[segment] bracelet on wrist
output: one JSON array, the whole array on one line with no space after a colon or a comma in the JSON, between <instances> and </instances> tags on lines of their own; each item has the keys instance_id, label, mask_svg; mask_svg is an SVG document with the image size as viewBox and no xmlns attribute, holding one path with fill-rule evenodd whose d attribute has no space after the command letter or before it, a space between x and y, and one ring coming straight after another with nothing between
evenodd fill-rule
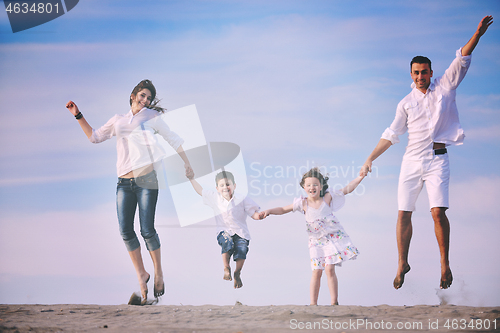
<instances>
[{"instance_id":1,"label":"bracelet on wrist","mask_svg":"<svg viewBox=\"0 0 500 333\"><path fill-rule=\"evenodd\" d=\"M77 115L75 115L76 120L77 119L78 120L82 118L83 116L84 115L80 112L79 111Z\"/></svg>"}]
</instances>

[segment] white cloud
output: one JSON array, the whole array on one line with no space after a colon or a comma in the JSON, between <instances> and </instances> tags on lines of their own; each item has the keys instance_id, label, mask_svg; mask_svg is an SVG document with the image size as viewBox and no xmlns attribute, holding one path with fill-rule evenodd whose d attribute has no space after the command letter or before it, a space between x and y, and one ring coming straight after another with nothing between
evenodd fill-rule
<instances>
[{"instance_id":1,"label":"white cloud","mask_svg":"<svg viewBox=\"0 0 500 333\"><path fill-rule=\"evenodd\" d=\"M466 115L472 114L474 118L475 117L482 117L494 115L498 115L500 111L500 94L476 95L459 94L457 97L458 102Z\"/></svg>"},{"instance_id":2,"label":"white cloud","mask_svg":"<svg viewBox=\"0 0 500 333\"><path fill-rule=\"evenodd\" d=\"M107 276L121 272L127 269L129 259L119 233L114 203L109 203L96 207L91 207L86 211L49 211L42 213L26 213L22 212L2 214L0 225L1 232L0 253L8 254L1 257L0 273L25 276L48 275L87 276Z\"/></svg>"},{"instance_id":3,"label":"white cloud","mask_svg":"<svg viewBox=\"0 0 500 333\"><path fill-rule=\"evenodd\" d=\"M468 181L462 181L453 179L450 189L450 205L453 205L457 215L467 220L472 220L481 219L481 224L492 224L499 228L498 223L500 216L500 210L497 198L500 197L500 177L496 176L472 176Z\"/></svg>"},{"instance_id":4,"label":"white cloud","mask_svg":"<svg viewBox=\"0 0 500 333\"><path fill-rule=\"evenodd\" d=\"M466 134L467 138L472 140L476 140L481 142L492 143L498 142L500 138L500 124L496 124L480 128L473 128L467 129Z\"/></svg>"}]
</instances>

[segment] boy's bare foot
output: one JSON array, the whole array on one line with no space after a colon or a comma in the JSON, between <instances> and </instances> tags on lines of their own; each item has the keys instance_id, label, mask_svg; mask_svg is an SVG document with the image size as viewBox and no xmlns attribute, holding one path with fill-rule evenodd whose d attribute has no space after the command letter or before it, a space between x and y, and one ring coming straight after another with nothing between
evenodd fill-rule
<instances>
[{"instance_id":1,"label":"boy's bare foot","mask_svg":"<svg viewBox=\"0 0 500 333\"><path fill-rule=\"evenodd\" d=\"M243 286L240 276L240 272L239 271L235 271L234 274L234 287L235 289L240 288Z\"/></svg>"},{"instance_id":2,"label":"boy's bare foot","mask_svg":"<svg viewBox=\"0 0 500 333\"><path fill-rule=\"evenodd\" d=\"M224 270L224 274L223 279L226 280L230 281L232 280L231 273L231 268L229 267L225 267Z\"/></svg>"},{"instance_id":3,"label":"boy's bare foot","mask_svg":"<svg viewBox=\"0 0 500 333\"><path fill-rule=\"evenodd\" d=\"M442 273L440 284L440 288L443 289L448 289L451 285L453 280L452 273L449 267L446 267Z\"/></svg>"},{"instance_id":4,"label":"boy's bare foot","mask_svg":"<svg viewBox=\"0 0 500 333\"><path fill-rule=\"evenodd\" d=\"M396 277L393 282L394 288L397 289L401 288L404 282L405 274L409 272L411 268L410 265L406 265L400 272L399 269Z\"/></svg>"},{"instance_id":5,"label":"boy's bare foot","mask_svg":"<svg viewBox=\"0 0 500 333\"><path fill-rule=\"evenodd\" d=\"M163 295L164 295L165 287L163 277L158 275L155 275L154 294L155 298L157 298Z\"/></svg>"},{"instance_id":6,"label":"boy's bare foot","mask_svg":"<svg viewBox=\"0 0 500 333\"><path fill-rule=\"evenodd\" d=\"M140 280L140 288L143 299L147 299L148 290L147 283L148 283L150 279L150 276L147 272L146 274L148 275L143 275L141 279Z\"/></svg>"}]
</instances>

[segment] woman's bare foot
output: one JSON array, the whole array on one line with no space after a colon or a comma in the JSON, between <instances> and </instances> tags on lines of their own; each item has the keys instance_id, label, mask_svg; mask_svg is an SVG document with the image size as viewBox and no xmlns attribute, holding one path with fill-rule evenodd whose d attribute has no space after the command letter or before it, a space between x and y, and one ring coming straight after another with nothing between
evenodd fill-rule
<instances>
[{"instance_id":1,"label":"woman's bare foot","mask_svg":"<svg viewBox=\"0 0 500 333\"><path fill-rule=\"evenodd\" d=\"M240 276L240 271L235 271L234 274L234 287L235 289L240 288L243 286Z\"/></svg>"},{"instance_id":2,"label":"woman's bare foot","mask_svg":"<svg viewBox=\"0 0 500 333\"><path fill-rule=\"evenodd\" d=\"M452 273L449 267L445 267L443 271L442 272L440 284L440 288L443 289L448 289L451 285L453 280Z\"/></svg>"},{"instance_id":3,"label":"woman's bare foot","mask_svg":"<svg viewBox=\"0 0 500 333\"><path fill-rule=\"evenodd\" d=\"M404 282L405 274L409 272L411 268L410 269L410 265L406 265L400 272L399 269L396 277L393 282L394 288L397 289L401 288Z\"/></svg>"},{"instance_id":4,"label":"woman's bare foot","mask_svg":"<svg viewBox=\"0 0 500 333\"><path fill-rule=\"evenodd\" d=\"M224 270L224 274L223 279L226 280L230 281L232 280L231 273L231 268L229 267L225 267Z\"/></svg>"},{"instance_id":5,"label":"woman's bare foot","mask_svg":"<svg viewBox=\"0 0 500 333\"><path fill-rule=\"evenodd\" d=\"M148 299L147 298L148 290L147 283L148 283L150 279L150 275L147 273L145 273L145 274L141 276L139 280L140 286L141 294L144 300Z\"/></svg>"},{"instance_id":6,"label":"woman's bare foot","mask_svg":"<svg viewBox=\"0 0 500 333\"><path fill-rule=\"evenodd\" d=\"M159 275L155 275L154 294L155 298L157 298L163 295L164 295L165 288L164 283L163 276L158 274Z\"/></svg>"}]
</instances>

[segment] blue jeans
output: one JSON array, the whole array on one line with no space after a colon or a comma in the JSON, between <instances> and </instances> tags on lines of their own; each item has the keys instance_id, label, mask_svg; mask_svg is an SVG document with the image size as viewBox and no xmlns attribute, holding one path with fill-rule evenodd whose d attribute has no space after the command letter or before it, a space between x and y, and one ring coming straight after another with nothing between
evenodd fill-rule
<instances>
[{"instance_id":1,"label":"blue jeans","mask_svg":"<svg viewBox=\"0 0 500 333\"><path fill-rule=\"evenodd\" d=\"M221 231L217 237L218 242L221 247L221 253L229 253L229 256L233 255L233 260L236 261L239 259L245 259L249 249L249 240L241 237L235 234L231 237L227 231Z\"/></svg>"},{"instance_id":2,"label":"blue jeans","mask_svg":"<svg viewBox=\"0 0 500 333\"><path fill-rule=\"evenodd\" d=\"M140 243L134 230L134 218L137 206L139 207L140 230L148 251L153 251L161 247L158 235L154 227L155 210L158 196L157 181L156 174L154 171L146 175L134 178L118 178L117 189L117 211L120 233L128 251L133 251L140 247Z\"/></svg>"}]
</instances>

